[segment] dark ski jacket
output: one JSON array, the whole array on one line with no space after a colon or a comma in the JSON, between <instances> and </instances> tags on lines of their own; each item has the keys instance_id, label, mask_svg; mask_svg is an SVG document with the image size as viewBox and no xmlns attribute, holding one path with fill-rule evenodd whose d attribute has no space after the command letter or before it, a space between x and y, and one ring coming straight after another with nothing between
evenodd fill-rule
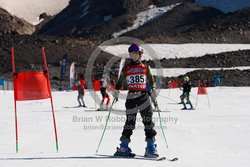
<instances>
[{"instance_id":1,"label":"dark ski jacket","mask_svg":"<svg viewBox=\"0 0 250 167\"><path fill-rule=\"evenodd\" d=\"M188 82L184 82L182 88L183 86L183 93L189 93L191 90L191 83L189 80Z\"/></svg>"}]
</instances>

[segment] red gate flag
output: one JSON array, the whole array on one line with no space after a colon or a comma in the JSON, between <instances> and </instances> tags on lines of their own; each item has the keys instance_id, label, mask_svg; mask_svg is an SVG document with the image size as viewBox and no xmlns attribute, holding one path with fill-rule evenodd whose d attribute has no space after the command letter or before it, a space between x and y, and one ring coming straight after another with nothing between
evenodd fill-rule
<instances>
[{"instance_id":1,"label":"red gate flag","mask_svg":"<svg viewBox=\"0 0 250 167\"><path fill-rule=\"evenodd\" d=\"M198 82L198 90L196 100L196 105L197 107L198 99L198 95L207 95L207 98L209 107L210 109L210 104L208 94L207 92L206 81L204 81L202 87L199 79Z\"/></svg>"},{"instance_id":2,"label":"red gate flag","mask_svg":"<svg viewBox=\"0 0 250 167\"><path fill-rule=\"evenodd\" d=\"M95 80L93 83L94 91L100 91L100 86L101 88L100 84L100 80Z\"/></svg>"},{"instance_id":3,"label":"red gate flag","mask_svg":"<svg viewBox=\"0 0 250 167\"><path fill-rule=\"evenodd\" d=\"M16 98L17 101L30 100L37 100L50 98L50 92L48 88L48 84L47 79L48 81L48 77L47 73L41 72L19 72L17 76L15 77L14 78L14 90Z\"/></svg>"},{"instance_id":4,"label":"red gate flag","mask_svg":"<svg viewBox=\"0 0 250 167\"><path fill-rule=\"evenodd\" d=\"M207 93L207 88L205 87L198 87L198 94L201 95L206 95Z\"/></svg>"},{"instance_id":5,"label":"red gate flag","mask_svg":"<svg viewBox=\"0 0 250 167\"><path fill-rule=\"evenodd\" d=\"M11 50L12 62L13 77L14 89L14 100L15 116L15 120L16 142L16 152L18 152L18 125L17 112L17 108L16 101L35 100L46 99L50 98L52 113L54 127L56 146L57 153L58 151L58 142L56 124L54 110L49 77L47 62L46 61L46 57L44 48L42 48L42 53L44 64L45 71L31 72L16 72L15 67L15 58L14 49L12 46Z\"/></svg>"},{"instance_id":6,"label":"red gate flag","mask_svg":"<svg viewBox=\"0 0 250 167\"><path fill-rule=\"evenodd\" d=\"M178 88L179 86L178 81L170 81L169 84L169 88Z\"/></svg>"},{"instance_id":7,"label":"red gate flag","mask_svg":"<svg viewBox=\"0 0 250 167\"><path fill-rule=\"evenodd\" d=\"M198 84L198 90L197 94L202 95L207 95L207 91L206 82L204 81L202 86L201 87L200 81L199 79Z\"/></svg>"}]
</instances>

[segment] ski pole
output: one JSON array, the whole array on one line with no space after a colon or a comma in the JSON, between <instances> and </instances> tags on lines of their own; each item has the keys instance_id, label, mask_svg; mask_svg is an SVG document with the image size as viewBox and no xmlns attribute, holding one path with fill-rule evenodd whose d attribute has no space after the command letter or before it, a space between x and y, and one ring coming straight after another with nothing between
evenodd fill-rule
<instances>
[{"instance_id":1,"label":"ski pole","mask_svg":"<svg viewBox=\"0 0 250 167\"><path fill-rule=\"evenodd\" d=\"M116 99L114 99L109 110L109 111L106 121L102 134L97 148L96 150L96 154L97 154L102 141L104 136L104 134L106 130L107 126L111 111L112 111L113 104L116 102Z\"/></svg>"},{"instance_id":2,"label":"ski pole","mask_svg":"<svg viewBox=\"0 0 250 167\"><path fill-rule=\"evenodd\" d=\"M155 98L154 102L156 105L158 109L157 111L158 111L159 120L160 124L160 126L164 139L166 146L167 150L168 148L168 146L166 136L163 129L162 120L160 114L160 110L158 106L158 104Z\"/></svg>"}]
</instances>

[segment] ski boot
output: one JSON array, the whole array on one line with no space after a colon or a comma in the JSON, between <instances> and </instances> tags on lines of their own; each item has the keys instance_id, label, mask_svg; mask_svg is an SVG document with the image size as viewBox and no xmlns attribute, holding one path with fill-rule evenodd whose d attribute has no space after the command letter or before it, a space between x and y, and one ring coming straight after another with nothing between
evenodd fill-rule
<instances>
[{"instance_id":1,"label":"ski boot","mask_svg":"<svg viewBox=\"0 0 250 167\"><path fill-rule=\"evenodd\" d=\"M101 102L100 107L100 109L98 110L105 111L106 111L106 107L105 109L103 102Z\"/></svg>"},{"instance_id":2,"label":"ski boot","mask_svg":"<svg viewBox=\"0 0 250 167\"><path fill-rule=\"evenodd\" d=\"M118 156L129 157L134 157L135 155L136 154L132 153L132 150L128 147L128 143L127 142L123 142L120 144L120 148L118 147L117 146L117 150L114 155L114 156Z\"/></svg>"},{"instance_id":3,"label":"ski boot","mask_svg":"<svg viewBox=\"0 0 250 167\"><path fill-rule=\"evenodd\" d=\"M106 110L109 111L110 107L110 105L108 103L106 106Z\"/></svg>"},{"instance_id":4,"label":"ski boot","mask_svg":"<svg viewBox=\"0 0 250 167\"><path fill-rule=\"evenodd\" d=\"M190 109L188 110L195 110L195 109L191 103L189 103L190 105Z\"/></svg>"},{"instance_id":5,"label":"ski boot","mask_svg":"<svg viewBox=\"0 0 250 167\"><path fill-rule=\"evenodd\" d=\"M156 150L157 145L155 144L153 140L149 140L148 139L147 144L146 150L144 156L148 158L155 158L159 157L159 154L157 152L157 148Z\"/></svg>"}]
</instances>

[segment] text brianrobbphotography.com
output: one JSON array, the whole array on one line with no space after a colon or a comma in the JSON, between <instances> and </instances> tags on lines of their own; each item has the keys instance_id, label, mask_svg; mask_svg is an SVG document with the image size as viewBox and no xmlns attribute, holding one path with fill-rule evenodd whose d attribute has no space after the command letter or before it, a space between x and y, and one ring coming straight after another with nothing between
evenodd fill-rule
<instances>
[{"instance_id":1,"label":"text brianrobbphotography.com","mask_svg":"<svg viewBox=\"0 0 250 167\"><path fill-rule=\"evenodd\" d=\"M72 122L77 123L102 123L106 121L107 120L107 116L72 116ZM160 118L158 117L153 117L152 119L154 123L156 123L160 121L164 124L176 124L178 120L178 117L166 116ZM108 120L108 122L116 123L117 122L126 122L126 119L135 119L131 117L126 118L126 116L110 116ZM141 117L137 117L136 120L136 122L142 122L143 120ZM144 120L144 121L148 121L146 120Z\"/></svg>"},{"instance_id":2,"label":"text brianrobbphotography.com","mask_svg":"<svg viewBox=\"0 0 250 167\"><path fill-rule=\"evenodd\" d=\"M83 127L83 130L103 130L104 128L104 124L99 124L101 125L85 125L81 126ZM108 125L106 128L106 130L122 130L124 126L122 125ZM135 125L135 130L144 130L144 126L142 125L137 125L136 127ZM155 130L159 130L162 128L159 126L155 126L154 128ZM162 126L163 129L167 129L167 126ZM126 128L131 128L131 129L134 127L128 127Z\"/></svg>"}]
</instances>

